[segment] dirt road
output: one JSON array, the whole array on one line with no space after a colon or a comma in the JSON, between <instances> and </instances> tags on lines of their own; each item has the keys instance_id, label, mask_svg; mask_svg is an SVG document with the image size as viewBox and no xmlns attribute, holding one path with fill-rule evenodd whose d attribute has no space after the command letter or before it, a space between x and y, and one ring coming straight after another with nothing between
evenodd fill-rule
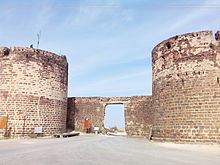
<instances>
[{"instance_id":1,"label":"dirt road","mask_svg":"<svg viewBox=\"0 0 220 165\"><path fill-rule=\"evenodd\" d=\"M83 135L84 136L79 136L70 138L54 139L31 139L9 140L0 140L0 165L77 165L211 165L220 165L220 150L219 146L211 147L211 150L206 150L207 147L202 146L180 145L161 143L151 143L142 138L135 138L119 136Z\"/></svg>"}]
</instances>

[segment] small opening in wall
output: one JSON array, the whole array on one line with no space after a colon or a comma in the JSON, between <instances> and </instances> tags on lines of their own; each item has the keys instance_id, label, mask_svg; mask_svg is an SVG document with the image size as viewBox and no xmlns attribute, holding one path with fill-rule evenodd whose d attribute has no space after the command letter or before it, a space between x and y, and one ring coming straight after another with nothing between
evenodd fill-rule
<instances>
[{"instance_id":1,"label":"small opening in wall","mask_svg":"<svg viewBox=\"0 0 220 165\"><path fill-rule=\"evenodd\" d=\"M5 47L3 50L3 52L4 56L8 56L9 54L10 49Z\"/></svg>"},{"instance_id":2,"label":"small opening in wall","mask_svg":"<svg viewBox=\"0 0 220 165\"><path fill-rule=\"evenodd\" d=\"M182 79L181 78L182 86L184 86L184 80Z\"/></svg>"},{"instance_id":3,"label":"small opening in wall","mask_svg":"<svg viewBox=\"0 0 220 165\"><path fill-rule=\"evenodd\" d=\"M172 43L168 42L167 41L166 46L169 50L171 48L171 44Z\"/></svg>"},{"instance_id":4,"label":"small opening in wall","mask_svg":"<svg viewBox=\"0 0 220 165\"><path fill-rule=\"evenodd\" d=\"M220 31L217 31L215 34L214 38L216 39L214 40L220 41Z\"/></svg>"},{"instance_id":5,"label":"small opening in wall","mask_svg":"<svg viewBox=\"0 0 220 165\"><path fill-rule=\"evenodd\" d=\"M104 126L110 133L117 134L126 134L125 131L125 120L124 109L124 105L122 104L108 104L105 108Z\"/></svg>"},{"instance_id":6,"label":"small opening in wall","mask_svg":"<svg viewBox=\"0 0 220 165\"><path fill-rule=\"evenodd\" d=\"M192 33L193 38L194 37L198 37L200 35L197 33Z\"/></svg>"},{"instance_id":7,"label":"small opening in wall","mask_svg":"<svg viewBox=\"0 0 220 165\"><path fill-rule=\"evenodd\" d=\"M219 85L220 81L219 77L217 77L217 78L217 82Z\"/></svg>"}]
</instances>

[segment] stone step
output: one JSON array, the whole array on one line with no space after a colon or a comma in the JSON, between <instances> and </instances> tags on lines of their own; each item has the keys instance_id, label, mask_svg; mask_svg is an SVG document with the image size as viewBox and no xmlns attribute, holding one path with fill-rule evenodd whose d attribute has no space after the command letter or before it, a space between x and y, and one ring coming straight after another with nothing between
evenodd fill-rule
<instances>
[{"instance_id":1,"label":"stone step","mask_svg":"<svg viewBox=\"0 0 220 165\"><path fill-rule=\"evenodd\" d=\"M77 136L81 133L65 133L61 134L55 134L54 137L59 138L63 138L70 137Z\"/></svg>"}]
</instances>

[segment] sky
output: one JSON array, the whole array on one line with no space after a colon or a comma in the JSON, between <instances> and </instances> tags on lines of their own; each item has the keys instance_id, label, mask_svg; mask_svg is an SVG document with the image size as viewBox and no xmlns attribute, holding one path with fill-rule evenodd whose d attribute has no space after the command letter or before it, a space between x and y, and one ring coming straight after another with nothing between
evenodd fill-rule
<instances>
[{"instance_id":1,"label":"sky","mask_svg":"<svg viewBox=\"0 0 220 165\"><path fill-rule=\"evenodd\" d=\"M105 110L104 127L107 128L111 128L115 127L120 128L125 128L125 124L124 109L124 105L120 104L111 104L113 105L109 104L111 105L107 105L105 109Z\"/></svg>"},{"instance_id":2,"label":"sky","mask_svg":"<svg viewBox=\"0 0 220 165\"><path fill-rule=\"evenodd\" d=\"M123 96L146 95L151 95L152 78L151 55L151 51L156 45L162 41L178 34L204 30L211 30L215 32L220 29L220 0L123 0L36 0L0 0L0 46L4 46L8 47L15 46L29 47L32 43L36 48L37 38L37 34L41 32L40 43L39 48L59 54L66 55L69 63L69 79L68 96Z\"/></svg>"}]
</instances>

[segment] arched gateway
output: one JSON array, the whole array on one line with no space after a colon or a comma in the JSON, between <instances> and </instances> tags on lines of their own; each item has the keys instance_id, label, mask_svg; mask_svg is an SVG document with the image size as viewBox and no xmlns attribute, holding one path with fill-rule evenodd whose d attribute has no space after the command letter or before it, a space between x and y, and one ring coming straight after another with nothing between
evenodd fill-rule
<instances>
[{"instance_id":1,"label":"arched gateway","mask_svg":"<svg viewBox=\"0 0 220 165\"><path fill-rule=\"evenodd\" d=\"M91 130L94 131L94 127L99 127L101 130L104 126L104 121L105 109L106 105L111 104L124 104L125 126L125 130L128 135L133 135L146 136L149 132L151 126L150 123L152 123L151 119L151 96L133 96L131 97L74 97L68 99L68 115L67 124L68 128L83 132L85 131L83 125L85 118L89 118L91 122Z\"/></svg>"}]
</instances>

